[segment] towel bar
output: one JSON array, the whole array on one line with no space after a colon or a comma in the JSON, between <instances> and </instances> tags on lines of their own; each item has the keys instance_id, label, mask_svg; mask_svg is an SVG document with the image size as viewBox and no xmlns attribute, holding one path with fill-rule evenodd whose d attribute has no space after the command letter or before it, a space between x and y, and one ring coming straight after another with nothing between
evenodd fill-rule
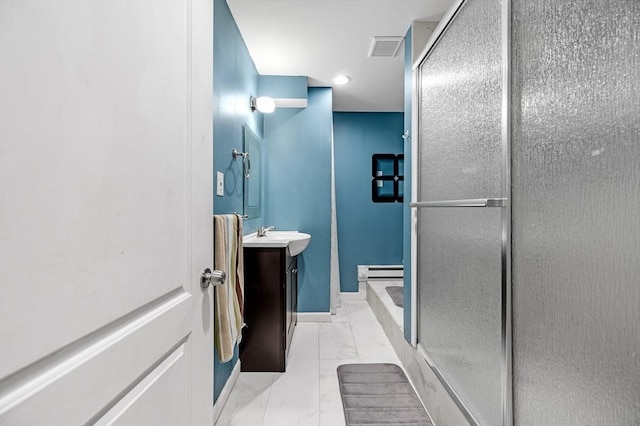
<instances>
[{"instance_id":1,"label":"towel bar","mask_svg":"<svg viewBox=\"0 0 640 426\"><path fill-rule=\"evenodd\" d=\"M233 212L233 214L235 214L239 216L244 220L247 220L249 218L248 215L244 214L241 214L237 212Z\"/></svg>"}]
</instances>

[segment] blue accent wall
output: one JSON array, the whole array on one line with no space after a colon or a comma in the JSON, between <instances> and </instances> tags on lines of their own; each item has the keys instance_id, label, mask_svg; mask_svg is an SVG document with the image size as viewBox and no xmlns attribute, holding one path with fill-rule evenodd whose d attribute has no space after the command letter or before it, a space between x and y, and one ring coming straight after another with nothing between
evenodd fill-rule
<instances>
[{"instance_id":1,"label":"blue accent wall","mask_svg":"<svg viewBox=\"0 0 640 426\"><path fill-rule=\"evenodd\" d=\"M411 166L412 162L412 97L413 89L412 66L412 34L410 28L406 33L404 47L405 53L404 64L404 129L409 131L410 137L406 139L404 143L405 169L404 191L405 197L403 208L403 246L404 268L404 333L406 341L411 342L411 284L412 286L411 273L412 266L411 257L411 209L409 205L411 201L412 185L411 186L412 172Z\"/></svg>"},{"instance_id":2,"label":"blue accent wall","mask_svg":"<svg viewBox=\"0 0 640 426\"><path fill-rule=\"evenodd\" d=\"M334 134L336 178L336 198L341 290L343 292L358 292L357 265L364 264L401 264L403 257L403 205L399 203L373 203L371 189L372 171L372 155L378 153L403 154L403 113L364 113L334 112Z\"/></svg>"},{"instance_id":3,"label":"blue accent wall","mask_svg":"<svg viewBox=\"0 0 640 426\"><path fill-rule=\"evenodd\" d=\"M214 189L216 176L215 172L224 172L225 184L224 196L214 196L214 213L223 214L243 211L243 186L242 163L240 158L234 161L231 154L233 148L243 152L243 124L247 124L257 136L262 138L263 122L263 114L251 111L249 105L250 96L257 96L259 89L259 74L225 0L215 0L214 7L214 165ZM261 220L245 221L245 234L261 225Z\"/></svg>"},{"instance_id":4,"label":"blue accent wall","mask_svg":"<svg viewBox=\"0 0 640 426\"><path fill-rule=\"evenodd\" d=\"M283 76L261 75L259 79L260 85L260 96L267 96L275 98L307 99L307 93L308 79L304 76Z\"/></svg>"},{"instance_id":5,"label":"blue accent wall","mask_svg":"<svg viewBox=\"0 0 640 426\"><path fill-rule=\"evenodd\" d=\"M265 225L273 225L280 230L297 230L311 234L310 244L298 258L298 311L303 312L330 312L330 209L332 105L332 92L330 88L308 88L308 106L304 109L283 108L265 116L263 150L265 161Z\"/></svg>"},{"instance_id":6,"label":"blue accent wall","mask_svg":"<svg viewBox=\"0 0 640 426\"><path fill-rule=\"evenodd\" d=\"M232 148L243 151L243 124L247 123L257 136L262 136L263 119L261 113L251 111L249 105L249 96L258 94L258 73L225 0L215 0L214 5L214 101L214 189L217 170L225 174L225 192L223 197L216 196L214 191L214 214L221 214L243 211L243 180L241 159L233 161L231 154ZM238 359L238 349L236 345L233 361L221 364L214 353L214 401L218 398ZM262 224L261 219L244 222L244 232L249 233Z\"/></svg>"}]
</instances>

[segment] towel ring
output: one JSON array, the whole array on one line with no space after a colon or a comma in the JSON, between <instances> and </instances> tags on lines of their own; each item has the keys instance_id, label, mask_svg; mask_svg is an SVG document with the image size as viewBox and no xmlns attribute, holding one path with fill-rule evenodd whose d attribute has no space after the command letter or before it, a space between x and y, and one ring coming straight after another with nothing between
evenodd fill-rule
<instances>
[{"instance_id":1,"label":"towel ring","mask_svg":"<svg viewBox=\"0 0 640 426\"><path fill-rule=\"evenodd\" d=\"M248 152L238 152L235 148L233 149L232 150L232 156L234 160L239 156L242 156L243 160L243 174L244 178L248 179L250 177L251 171L251 166L250 157Z\"/></svg>"}]
</instances>

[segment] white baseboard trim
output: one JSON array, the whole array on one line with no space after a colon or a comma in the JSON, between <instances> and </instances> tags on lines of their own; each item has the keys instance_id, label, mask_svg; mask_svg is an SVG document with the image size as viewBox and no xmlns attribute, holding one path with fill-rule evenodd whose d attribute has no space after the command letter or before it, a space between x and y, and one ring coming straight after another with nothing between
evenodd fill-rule
<instances>
[{"instance_id":1,"label":"white baseboard trim","mask_svg":"<svg viewBox=\"0 0 640 426\"><path fill-rule=\"evenodd\" d=\"M240 374L241 370L241 363L239 359L235 365L229 377L215 403L213 409L213 424L215 425L224 407L235 384Z\"/></svg>"},{"instance_id":2,"label":"white baseboard trim","mask_svg":"<svg viewBox=\"0 0 640 426\"><path fill-rule=\"evenodd\" d=\"M297 321L300 323L331 323L331 312L297 312Z\"/></svg>"},{"instance_id":3,"label":"white baseboard trim","mask_svg":"<svg viewBox=\"0 0 640 426\"><path fill-rule=\"evenodd\" d=\"M341 292L340 295L341 300L366 300L366 289L367 281L359 281L358 284L359 292Z\"/></svg>"}]
</instances>

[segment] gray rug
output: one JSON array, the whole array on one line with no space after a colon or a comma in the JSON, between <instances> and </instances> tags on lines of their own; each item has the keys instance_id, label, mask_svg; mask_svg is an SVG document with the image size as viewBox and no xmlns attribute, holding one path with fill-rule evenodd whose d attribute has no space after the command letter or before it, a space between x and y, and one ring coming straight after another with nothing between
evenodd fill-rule
<instances>
[{"instance_id":1,"label":"gray rug","mask_svg":"<svg viewBox=\"0 0 640 426\"><path fill-rule=\"evenodd\" d=\"M347 426L383 425L388 426L431 426L432 424L426 412L406 376L400 367L394 364L384 364L347 364L337 367L338 378Z\"/></svg>"},{"instance_id":2,"label":"gray rug","mask_svg":"<svg viewBox=\"0 0 640 426\"><path fill-rule=\"evenodd\" d=\"M386 286L385 289L392 299L395 305L399 307L403 308L404 303L403 288L402 286Z\"/></svg>"}]
</instances>

